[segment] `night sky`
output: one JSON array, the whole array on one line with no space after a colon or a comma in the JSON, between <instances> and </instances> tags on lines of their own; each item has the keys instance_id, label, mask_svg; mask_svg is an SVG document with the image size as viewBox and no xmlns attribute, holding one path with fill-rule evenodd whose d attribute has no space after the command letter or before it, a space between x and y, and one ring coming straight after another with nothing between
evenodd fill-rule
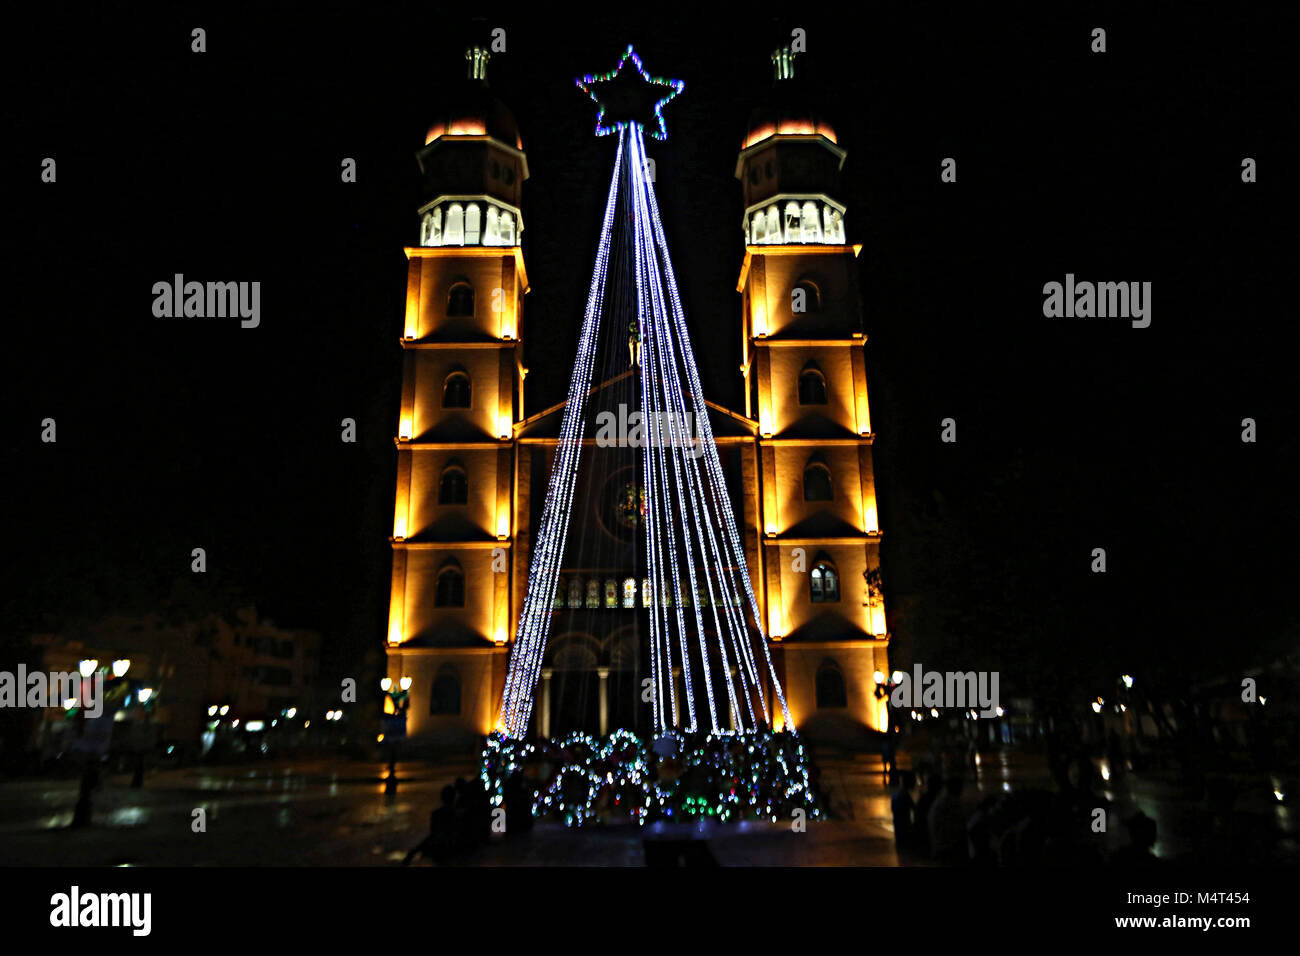
<instances>
[{"instance_id":1,"label":"night sky","mask_svg":"<svg viewBox=\"0 0 1300 956\"><path fill-rule=\"evenodd\" d=\"M124 5L36 9L10 40L18 69L4 170L11 197L5 393L6 638L118 609L147 610L186 586L217 602L237 592L282 626L315 628L327 636L327 666L345 669L385 634L406 260L401 247L418 242L419 177L414 155L450 84L464 77L464 47L505 27L508 49L491 59L491 90L515 110L532 174L524 188L526 414L559 401L566 389L615 143L592 135L595 112L572 78L610 69L632 41L651 72L685 80L685 93L665 109L669 140L651 144L666 229L709 398L742 410L737 279L743 254L740 185L732 175L750 111L771 90L770 52L802 26L809 49L795 64L848 151L840 194L861 268L887 596L895 632L913 637L916 658L936 667L1000 666L1013 686L1067 673L1081 685L1122 669L1190 681L1232 674L1298 646L1292 570L1300 520L1291 486L1296 466L1294 219L1282 204L1295 169L1296 97L1279 50L1280 24L1251 12L1160 7L1146 19L1105 4L1086 14L963 12L914 3L838 17L695 19L669 5L635 19L565 7L564 21L501 15L477 20L425 4L368 13L317 3L291 18L174 7L145 18ZM197 280L262 281L262 326L246 330L235 320L154 319L151 286L178 273ZM1042 286L1069 273L1090 281L1151 281L1153 324L1043 318ZM189 569L191 548L206 547L210 573L199 583ZM358 444L339 441L341 418L358 420ZM1089 572L1092 548L1107 549L1108 574ZM1089 52L1092 27L1107 28L1108 52ZM358 183L339 182L342 158L357 159ZM208 53L190 53L192 27L206 28ZM1259 183L1240 181L1244 156L1258 159ZM39 182L43 157L57 159L57 184ZM39 442L44 417L57 419L58 444ZM957 158L958 182L940 183L940 161ZM1242 418L1258 421L1258 443L1241 443ZM957 444L938 441L945 417L957 420Z\"/></svg>"}]
</instances>

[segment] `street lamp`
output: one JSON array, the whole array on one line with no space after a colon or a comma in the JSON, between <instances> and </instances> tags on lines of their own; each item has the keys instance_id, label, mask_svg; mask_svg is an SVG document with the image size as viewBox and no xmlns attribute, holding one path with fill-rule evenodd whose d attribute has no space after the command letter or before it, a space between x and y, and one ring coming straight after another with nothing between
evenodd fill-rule
<instances>
[{"instance_id":1,"label":"street lamp","mask_svg":"<svg viewBox=\"0 0 1300 956\"><path fill-rule=\"evenodd\" d=\"M893 709L890 700L895 685L901 676L901 672L896 671L888 677L878 669L873 675L875 684L875 698L882 702L886 710L885 740L882 749L882 760L884 776L887 784L892 784L896 771L895 743L894 736L896 732Z\"/></svg>"},{"instance_id":2,"label":"street lamp","mask_svg":"<svg viewBox=\"0 0 1300 956\"><path fill-rule=\"evenodd\" d=\"M153 688L143 687L137 691L137 698L142 705L147 703L153 694Z\"/></svg>"},{"instance_id":3,"label":"street lamp","mask_svg":"<svg viewBox=\"0 0 1300 956\"><path fill-rule=\"evenodd\" d=\"M82 659L79 663L79 672L82 678L90 678L98 668L100 662L96 659Z\"/></svg>"},{"instance_id":4,"label":"street lamp","mask_svg":"<svg viewBox=\"0 0 1300 956\"><path fill-rule=\"evenodd\" d=\"M111 667L114 678L122 678L127 672L131 663L129 659L118 659L113 661Z\"/></svg>"},{"instance_id":5,"label":"street lamp","mask_svg":"<svg viewBox=\"0 0 1300 956\"><path fill-rule=\"evenodd\" d=\"M393 680L386 676L379 681L385 696L385 714L383 720L385 732L380 735L380 742L387 740L389 744L389 764L388 773L385 783L385 794L390 795L396 794L397 788L396 764L397 742L399 736L404 736L406 712L409 706L409 689L413 681L406 675L399 679L395 689Z\"/></svg>"}]
</instances>

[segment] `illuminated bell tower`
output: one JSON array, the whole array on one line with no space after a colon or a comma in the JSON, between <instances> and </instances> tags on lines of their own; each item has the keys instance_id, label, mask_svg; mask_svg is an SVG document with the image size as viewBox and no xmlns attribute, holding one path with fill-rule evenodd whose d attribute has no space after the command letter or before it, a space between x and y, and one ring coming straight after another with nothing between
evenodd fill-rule
<instances>
[{"instance_id":1,"label":"illuminated bell tower","mask_svg":"<svg viewBox=\"0 0 1300 956\"><path fill-rule=\"evenodd\" d=\"M794 719L808 736L851 736L865 726L883 730L887 713L875 696L875 671L888 673L885 614L878 588L863 575L878 568L880 536L872 462L873 435L868 402L857 258L862 246L846 244L846 206L838 199L840 172L847 154L827 121L810 110L808 96L794 79L794 55L785 48L773 53L774 86L766 104L754 111L734 174L742 181L746 251L737 290L742 294L743 373L747 417L758 420L758 492L748 504L763 541L760 560L769 630Z\"/></svg>"},{"instance_id":2,"label":"illuminated bell tower","mask_svg":"<svg viewBox=\"0 0 1300 956\"><path fill-rule=\"evenodd\" d=\"M522 298L528 289L521 248L521 189L529 169L513 114L487 89L488 50L472 46L466 54L468 76L430 127L418 157L427 199L419 209L419 246L407 247L408 277L403 335L403 382L397 428L398 470L392 533L393 563L388 634L387 676L412 678L407 735L451 749L467 748L492 729L503 685L512 618L512 583L517 558L514 538L515 458L514 427L522 419L524 369L521 363Z\"/></svg>"}]
</instances>

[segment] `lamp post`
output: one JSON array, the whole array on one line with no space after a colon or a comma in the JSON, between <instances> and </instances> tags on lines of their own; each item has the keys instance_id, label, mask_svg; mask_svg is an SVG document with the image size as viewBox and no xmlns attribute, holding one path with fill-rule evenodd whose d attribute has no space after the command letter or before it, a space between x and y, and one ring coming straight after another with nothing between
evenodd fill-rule
<instances>
[{"instance_id":1,"label":"lamp post","mask_svg":"<svg viewBox=\"0 0 1300 956\"><path fill-rule=\"evenodd\" d=\"M146 749L151 742L151 713L157 701L157 695L152 687L141 687L136 692L136 698L143 714L143 725L142 740L137 741L135 760L131 784L131 788L139 788L143 786L146 758Z\"/></svg>"},{"instance_id":2,"label":"lamp post","mask_svg":"<svg viewBox=\"0 0 1300 956\"><path fill-rule=\"evenodd\" d=\"M87 738L86 691L84 685L102 673L104 677L104 683L124 677L130 665L130 659L118 659L101 668L99 659L81 659L78 666L81 681L79 695L81 743L84 748L82 774L71 827L87 827L91 822L93 813L92 794L99 782L99 734L93 745ZM100 705L102 709L109 696L116 693L123 684L103 691ZM107 751L108 741L103 743Z\"/></svg>"},{"instance_id":3,"label":"lamp post","mask_svg":"<svg viewBox=\"0 0 1300 956\"><path fill-rule=\"evenodd\" d=\"M385 782L385 795L396 795L397 789L396 760L398 738L405 735L406 712L409 706L409 691L412 681L410 677L403 676L395 685L390 677L384 677L380 683L385 696L386 706L382 721L384 728L383 739L387 746L389 757L388 773Z\"/></svg>"},{"instance_id":4,"label":"lamp post","mask_svg":"<svg viewBox=\"0 0 1300 956\"><path fill-rule=\"evenodd\" d=\"M896 749L895 736L896 730L893 709L890 700L894 688L897 682L897 672L887 677L882 671L876 671L874 675L875 689L874 693L877 700L884 702L887 717L885 733L885 740L882 750L883 771L887 785L893 785L896 773Z\"/></svg>"}]
</instances>

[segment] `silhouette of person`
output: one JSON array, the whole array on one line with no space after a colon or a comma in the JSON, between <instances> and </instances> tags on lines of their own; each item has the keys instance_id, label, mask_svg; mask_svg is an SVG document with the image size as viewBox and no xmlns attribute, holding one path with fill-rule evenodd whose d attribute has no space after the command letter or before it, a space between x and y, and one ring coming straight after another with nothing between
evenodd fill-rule
<instances>
[{"instance_id":1,"label":"silhouette of person","mask_svg":"<svg viewBox=\"0 0 1300 956\"><path fill-rule=\"evenodd\" d=\"M899 784L891 799L891 807L896 845L899 850L910 850L915 846L916 803L912 795L916 782L916 774L909 770L899 773Z\"/></svg>"},{"instance_id":2,"label":"silhouette of person","mask_svg":"<svg viewBox=\"0 0 1300 956\"><path fill-rule=\"evenodd\" d=\"M410 865L414 859L421 855L428 857L434 864L444 864L456 848L458 828L455 809L456 789L453 785L446 785L440 793L442 805L431 813L428 836L408 852L402 865Z\"/></svg>"},{"instance_id":3,"label":"silhouette of person","mask_svg":"<svg viewBox=\"0 0 1300 956\"><path fill-rule=\"evenodd\" d=\"M1125 821L1125 825L1130 835L1131 844L1120 849L1114 854L1113 861L1117 866L1153 866L1159 862L1153 851L1157 836L1157 826L1154 820L1143 813L1139 811Z\"/></svg>"},{"instance_id":4,"label":"silhouette of person","mask_svg":"<svg viewBox=\"0 0 1300 956\"><path fill-rule=\"evenodd\" d=\"M944 781L943 791L935 799L928 812L928 818L930 850L932 857L941 862L949 864L965 864L969 858L967 844L966 817L962 809L961 798L963 780L959 774L950 774Z\"/></svg>"}]
</instances>

